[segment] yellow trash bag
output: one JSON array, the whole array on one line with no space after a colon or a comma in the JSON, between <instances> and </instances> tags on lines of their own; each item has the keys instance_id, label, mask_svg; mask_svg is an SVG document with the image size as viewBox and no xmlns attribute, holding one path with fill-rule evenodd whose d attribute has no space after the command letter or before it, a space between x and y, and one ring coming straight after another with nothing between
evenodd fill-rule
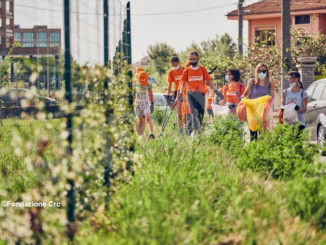
<instances>
[{"instance_id":1,"label":"yellow trash bag","mask_svg":"<svg viewBox=\"0 0 326 245\"><path fill-rule=\"evenodd\" d=\"M246 107L247 119L249 127L251 131L257 131L261 129L263 126L264 130L265 130L272 127L273 114L272 109L272 97L268 95L267 95L254 99L249 99L245 98L241 101Z\"/></svg>"}]
</instances>

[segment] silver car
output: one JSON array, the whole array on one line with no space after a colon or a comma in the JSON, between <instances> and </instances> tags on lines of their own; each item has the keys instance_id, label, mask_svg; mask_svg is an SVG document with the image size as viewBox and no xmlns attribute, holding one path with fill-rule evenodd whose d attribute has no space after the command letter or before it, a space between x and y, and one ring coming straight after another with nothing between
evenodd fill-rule
<instances>
[{"instance_id":1,"label":"silver car","mask_svg":"<svg viewBox=\"0 0 326 245\"><path fill-rule=\"evenodd\" d=\"M312 136L312 140L317 140L317 143L320 143L322 147L324 146L326 130L326 79L321 79L316 81L309 86L306 91L308 95L308 103L306 117L306 127L311 130Z\"/></svg>"}]
</instances>

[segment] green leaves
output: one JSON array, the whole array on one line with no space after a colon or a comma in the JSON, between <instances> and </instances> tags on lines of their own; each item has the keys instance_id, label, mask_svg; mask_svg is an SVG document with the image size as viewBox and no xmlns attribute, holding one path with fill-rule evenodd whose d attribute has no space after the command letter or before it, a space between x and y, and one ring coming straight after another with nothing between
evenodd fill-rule
<instances>
[{"instance_id":1,"label":"green leaves","mask_svg":"<svg viewBox=\"0 0 326 245\"><path fill-rule=\"evenodd\" d=\"M262 173L265 177L271 176L274 178L286 179L298 175L302 176L305 174L311 174L313 170L312 166L317 152L314 146L305 143L308 138L307 132L299 132L297 127L294 127L290 125L279 125L270 133L262 134L258 139L245 146L240 155L237 165L240 169L245 169L249 168L253 170Z\"/></svg>"}]
</instances>

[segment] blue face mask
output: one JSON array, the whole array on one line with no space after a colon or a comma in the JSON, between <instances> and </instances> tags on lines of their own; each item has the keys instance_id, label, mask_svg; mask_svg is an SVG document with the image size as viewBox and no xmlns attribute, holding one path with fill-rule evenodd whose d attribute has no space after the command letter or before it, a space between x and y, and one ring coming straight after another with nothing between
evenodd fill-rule
<instances>
[{"instance_id":1,"label":"blue face mask","mask_svg":"<svg viewBox=\"0 0 326 245\"><path fill-rule=\"evenodd\" d=\"M290 83L290 87L292 88L296 86L296 83L294 82L292 83Z\"/></svg>"},{"instance_id":2,"label":"blue face mask","mask_svg":"<svg viewBox=\"0 0 326 245\"><path fill-rule=\"evenodd\" d=\"M258 78L262 80L265 79L267 74L265 73L259 72L258 74Z\"/></svg>"},{"instance_id":3,"label":"blue face mask","mask_svg":"<svg viewBox=\"0 0 326 245\"><path fill-rule=\"evenodd\" d=\"M228 82L230 81L230 79L227 73L225 76L225 81Z\"/></svg>"}]
</instances>

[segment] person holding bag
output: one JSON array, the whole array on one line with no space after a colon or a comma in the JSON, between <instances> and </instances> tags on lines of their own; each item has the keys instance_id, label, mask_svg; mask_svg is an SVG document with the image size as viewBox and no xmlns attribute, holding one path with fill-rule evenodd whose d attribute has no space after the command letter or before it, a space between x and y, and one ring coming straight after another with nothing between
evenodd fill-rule
<instances>
[{"instance_id":1,"label":"person holding bag","mask_svg":"<svg viewBox=\"0 0 326 245\"><path fill-rule=\"evenodd\" d=\"M290 87L282 92L282 99L281 101L284 109L283 114L283 118L285 119L291 117L292 117L293 112L291 112L291 108L287 108L292 106L297 113L298 122L300 123L299 128L299 130L304 130L305 128L305 118L304 114L307 110L308 96L306 92L303 88L302 82L300 80L300 73L296 71L292 71L288 73L289 79L289 83ZM289 124L294 124L296 120L295 119Z\"/></svg>"}]
</instances>

